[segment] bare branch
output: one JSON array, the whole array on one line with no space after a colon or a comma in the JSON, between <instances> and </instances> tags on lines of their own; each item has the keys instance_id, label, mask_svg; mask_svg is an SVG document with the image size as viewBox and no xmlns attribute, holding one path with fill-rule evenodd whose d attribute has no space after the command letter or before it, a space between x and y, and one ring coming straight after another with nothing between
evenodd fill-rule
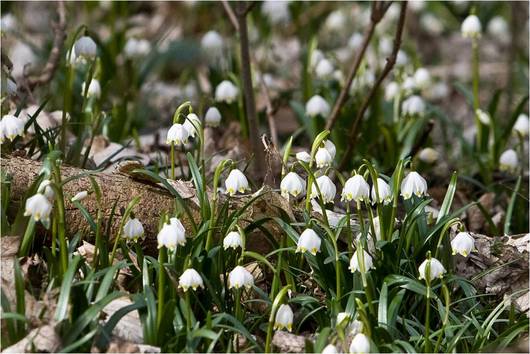
<instances>
[{"instance_id":1,"label":"bare branch","mask_svg":"<svg viewBox=\"0 0 530 354\"><path fill-rule=\"evenodd\" d=\"M222 0L222 3L223 7L229 18L229 19L233 26L236 31L239 32L239 26L237 18L231 6L227 0Z\"/></svg>"}]
</instances>

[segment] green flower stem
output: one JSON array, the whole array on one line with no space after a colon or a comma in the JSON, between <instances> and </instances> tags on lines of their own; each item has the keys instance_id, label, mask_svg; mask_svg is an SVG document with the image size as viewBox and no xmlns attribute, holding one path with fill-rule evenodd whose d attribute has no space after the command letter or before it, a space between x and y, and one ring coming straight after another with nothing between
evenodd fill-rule
<instances>
[{"instance_id":1,"label":"green flower stem","mask_svg":"<svg viewBox=\"0 0 530 354\"><path fill-rule=\"evenodd\" d=\"M431 352L431 343L429 338L430 336L430 303L431 293L430 264L430 260L426 266L425 272L426 290L426 310L425 323L424 352ZM429 261L431 258L430 253L429 251L428 257Z\"/></svg>"},{"instance_id":2,"label":"green flower stem","mask_svg":"<svg viewBox=\"0 0 530 354\"><path fill-rule=\"evenodd\" d=\"M358 202L356 204L356 209L359 220L361 232L361 234L364 234L365 232L364 217L361 210L361 204L362 203Z\"/></svg>"},{"instance_id":3,"label":"green flower stem","mask_svg":"<svg viewBox=\"0 0 530 354\"><path fill-rule=\"evenodd\" d=\"M287 293L290 288L290 285L287 285L281 289L274 299L272 306L268 324L266 340L265 349L265 353L271 353L271 344L274 325L275 320L277 311Z\"/></svg>"},{"instance_id":4,"label":"green flower stem","mask_svg":"<svg viewBox=\"0 0 530 354\"><path fill-rule=\"evenodd\" d=\"M348 239L348 250L350 254L353 254L354 250L353 249L353 232L351 228L351 222L350 213L351 213L350 209L350 205L351 204L347 203L346 208L347 225L348 231L347 229Z\"/></svg>"},{"instance_id":5,"label":"green flower stem","mask_svg":"<svg viewBox=\"0 0 530 354\"><path fill-rule=\"evenodd\" d=\"M61 277L67 269L68 267L68 250L66 238L65 215L64 197L63 194L62 187L57 187L59 188L55 188L56 195L57 213L57 227L60 249ZM54 162L54 172L55 182L56 186L61 186L61 178L60 169L57 163L58 162Z\"/></svg>"},{"instance_id":6,"label":"green flower stem","mask_svg":"<svg viewBox=\"0 0 530 354\"><path fill-rule=\"evenodd\" d=\"M140 198L137 196L131 200L128 205L120 222L119 228L114 243L110 258L110 260L109 264L112 265L114 260L117 247L119 240L120 240L124 225L128 218L134 206L139 202Z\"/></svg>"},{"instance_id":7,"label":"green flower stem","mask_svg":"<svg viewBox=\"0 0 530 354\"><path fill-rule=\"evenodd\" d=\"M187 328L188 332L192 330L193 326L192 325L192 314L190 296L190 292L193 290L189 289L185 292L185 298L187 313L186 320L187 324Z\"/></svg>"},{"instance_id":8,"label":"green flower stem","mask_svg":"<svg viewBox=\"0 0 530 354\"><path fill-rule=\"evenodd\" d=\"M235 291L234 299L235 305L235 317L240 321L242 320L241 311L241 298L242 288L237 288Z\"/></svg>"},{"instance_id":9,"label":"green flower stem","mask_svg":"<svg viewBox=\"0 0 530 354\"><path fill-rule=\"evenodd\" d=\"M212 240L215 223L215 218L217 213L218 195L218 187L220 176L223 171L225 167L232 163L232 160L223 160L217 167L214 173L214 176L212 188L212 198L211 203L212 207L210 218L209 227L207 235L205 247L206 251L210 251Z\"/></svg>"},{"instance_id":10,"label":"green flower stem","mask_svg":"<svg viewBox=\"0 0 530 354\"><path fill-rule=\"evenodd\" d=\"M479 108L479 50L479 40L475 36L472 40L472 78L473 100L473 105L475 120L477 127L477 151L482 152L483 150L483 127L482 123L478 117L477 111Z\"/></svg>"},{"instance_id":11,"label":"green flower stem","mask_svg":"<svg viewBox=\"0 0 530 354\"><path fill-rule=\"evenodd\" d=\"M160 328L161 322L162 321L165 302L165 294L166 278L165 274L164 265L167 261L167 251L166 247L162 247L159 251L159 260L158 285L157 320L157 328L161 329Z\"/></svg>"}]
</instances>

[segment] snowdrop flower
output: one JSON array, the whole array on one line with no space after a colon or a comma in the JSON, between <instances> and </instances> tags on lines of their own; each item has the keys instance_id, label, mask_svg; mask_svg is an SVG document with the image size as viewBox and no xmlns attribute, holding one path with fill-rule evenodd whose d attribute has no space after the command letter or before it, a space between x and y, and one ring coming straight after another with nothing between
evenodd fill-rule
<instances>
[{"instance_id":1,"label":"snowdrop flower","mask_svg":"<svg viewBox=\"0 0 530 354\"><path fill-rule=\"evenodd\" d=\"M229 104L235 101L237 98L239 91L238 89L231 81L225 80L218 85L215 90L215 100L219 102L225 102Z\"/></svg>"},{"instance_id":2,"label":"snowdrop flower","mask_svg":"<svg viewBox=\"0 0 530 354\"><path fill-rule=\"evenodd\" d=\"M328 344L322 351L322 354L337 354L339 353L337 348L336 346L332 344Z\"/></svg>"},{"instance_id":3,"label":"snowdrop flower","mask_svg":"<svg viewBox=\"0 0 530 354\"><path fill-rule=\"evenodd\" d=\"M431 164L437 161L439 157L439 152L434 149L430 147L428 147L423 149L419 152L418 157L421 161L426 163Z\"/></svg>"},{"instance_id":4,"label":"snowdrop flower","mask_svg":"<svg viewBox=\"0 0 530 354\"><path fill-rule=\"evenodd\" d=\"M208 126L215 127L219 126L222 117L220 111L215 107L211 107L206 111L205 118L205 124Z\"/></svg>"},{"instance_id":5,"label":"snowdrop flower","mask_svg":"<svg viewBox=\"0 0 530 354\"><path fill-rule=\"evenodd\" d=\"M248 190L250 190L249 184L247 179L243 173L238 169L234 169L230 171L230 172L225 182L226 191L231 197L238 192L243 193Z\"/></svg>"},{"instance_id":6,"label":"snowdrop flower","mask_svg":"<svg viewBox=\"0 0 530 354\"><path fill-rule=\"evenodd\" d=\"M223 247L226 251L229 248L233 248L235 251L238 247L242 247L242 239L241 235L237 232L236 231L232 231L227 234L227 235L223 240Z\"/></svg>"},{"instance_id":7,"label":"snowdrop flower","mask_svg":"<svg viewBox=\"0 0 530 354\"><path fill-rule=\"evenodd\" d=\"M330 112L330 107L326 100L319 95L315 95L307 101L305 108L306 108L306 113L311 117L315 117L319 115L323 117L327 117Z\"/></svg>"},{"instance_id":8,"label":"snowdrop flower","mask_svg":"<svg viewBox=\"0 0 530 354\"><path fill-rule=\"evenodd\" d=\"M514 125L513 129L524 137L528 135L529 133L529 116L523 113L518 116L518 117Z\"/></svg>"},{"instance_id":9,"label":"snowdrop flower","mask_svg":"<svg viewBox=\"0 0 530 354\"><path fill-rule=\"evenodd\" d=\"M99 81L96 79L92 79L88 87L87 93L87 97L93 97L97 99L100 98L101 94L101 87ZM84 94L85 93L86 83L82 83L82 94Z\"/></svg>"},{"instance_id":10,"label":"snowdrop flower","mask_svg":"<svg viewBox=\"0 0 530 354\"><path fill-rule=\"evenodd\" d=\"M142 39L139 40L135 38L129 38L126 43L123 50L126 58L130 58L132 59L144 56L148 54L151 49L151 46L148 40Z\"/></svg>"},{"instance_id":11,"label":"snowdrop flower","mask_svg":"<svg viewBox=\"0 0 530 354\"><path fill-rule=\"evenodd\" d=\"M518 158L516 152L512 149L508 149L501 154L499 161L500 166L500 170L504 171L513 172L517 169L519 162L518 163Z\"/></svg>"},{"instance_id":12,"label":"snowdrop flower","mask_svg":"<svg viewBox=\"0 0 530 354\"><path fill-rule=\"evenodd\" d=\"M54 199L55 193L51 185L52 182L48 179L46 179L41 182L38 188L38 193L41 193L45 195L47 199L51 201Z\"/></svg>"},{"instance_id":13,"label":"snowdrop flower","mask_svg":"<svg viewBox=\"0 0 530 354\"><path fill-rule=\"evenodd\" d=\"M335 10L329 14L326 20L325 25L326 28L331 31L338 31L342 30L345 24L346 20L346 19L343 13L339 10Z\"/></svg>"},{"instance_id":14,"label":"snowdrop flower","mask_svg":"<svg viewBox=\"0 0 530 354\"><path fill-rule=\"evenodd\" d=\"M0 18L0 29L1 31L6 33L15 31L17 27L17 22L16 18L13 14L9 13L7 13Z\"/></svg>"},{"instance_id":15,"label":"snowdrop flower","mask_svg":"<svg viewBox=\"0 0 530 354\"><path fill-rule=\"evenodd\" d=\"M314 49L311 54L310 61L310 67L312 68L316 68L317 64L323 59L324 59L324 55L323 52L318 49Z\"/></svg>"},{"instance_id":16,"label":"snowdrop flower","mask_svg":"<svg viewBox=\"0 0 530 354\"><path fill-rule=\"evenodd\" d=\"M396 59L396 63L394 64L398 67L402 67L406 65L409 61L408 55L402 50L399 50Z\"/></svg>"},{"instance_id":17,"label":"snowdrop flower","mask_svg":"<svg viewBox=\"0 0 530 354\"><path fill-rule=\"evenodd\" d=\"M419 280L424 279L430 282L436 278L441 278L446 271L442 264L435 258L431 258L425 260L419 267ZM427 264L431 264L429 265L430 271L428 275L426 272Z\"/></svg>"},{"instance_id":18,"label":"snowdrop flower","mask_svg":"<svg viewBox=\"0 0 530 354\"><path fill-rule=\"evenodd\" d=\"M272 24L279 24L289 22L290 18L289 7L289 1L283 1L267 0L262 3L261 10L262 14L267 17Z\"/></svg>"},{"instance_id":19,"label":"snowdrop flower","mask_svg":"<svg viewBox=\"0 0 530 354\"><path fill-rule=\"evenodd\" d=\"M334 71L334 67L330 61L326 59L321 59L318 63L315 69L315 73L318 79L328 79L332 75Z\"/></svg>"},{"instance_id":20,"label":"snowdrop flower","mask_svg":"<svg viewBox=\"0 0 530 354\"><path fill-rule=\"evenodd\" d=\"M350 261L350 265L349 268L352 273L356 272L357 271L362 272L360 273L366 272L375 267L373 265L373 260L371 256L364 250L362 250L362 253L358 252L360 250L356 250L353 255Z\"/></svg>"},{"instance_id":21,"label":"snowdrop flower","mask_svg":"<svg viewBox=\"0 0 530 354\"><path fill-rule=\"evenodd\" d=\"M488 24L487 30L490 35L498 40L502 43L507 43L510 39L510 34L508 25L505 19L501 16L496 16L490 20Z\"/></svg>"},{"instance_id":22,"label":"snowdrop flower","mask_svg":"<svg viewBox=\"0 0 530 354\"><path fill-rule=\"evenodd\" d=\"M184 123L183 124L184 128L188 131L190 137L195 137L197 133L197 129L200 129L201 123L200 119L195 113L192 113L188 114Z\"/></svg>"},{"instance_id":23,"label":"snowdrop flower","mask_svg":"<svg viewBox=\"0 0 530 354\"><path fill-rule=\"evenodd\" d=\"M170 224L165 223L160 231L157 236L158 248L165 247L171 250L176 249L177 245L185 246L186 240L185 233L185 229L179 219L175 218L170 218Z\"/></svg>"},{"instance_id":24,"label":"snowdrop flower","mask_svg":"<svg viewBox=\"0 0 530 354\"><path fill-rule=\"evenodd\" d=\"M306 185L305 181L295 172L289 172L282 180L280 184L280 189L282 196L287 197L290 195L296 197L302 194L305 189Z\"/></svg>"},{"instance_id":25,"label":"snowdrop flower","mask_svg":"<svg viewBox=\"0 0 530 354\"><path fill-rule=\"evenodd\" d=\"M377 178L377 185L379 200L379 202L381 202L385 205L389 204L392 200L393 197L391 189L387 182L381 178ZM376 190L374 185L371 190L371 194L372 204L378 203L377 202L377 195Z\"/></svg>"},{"instance_id":26,"label":"snowdrop flower","mask_svg":"<svg viewBox=\"0 0 530 354\"><path fill-rule=\"evenodd\" d=\"M336 193L336 187L328 176L324 175L317 178L316 181L318 188L313 184L312 189L311 198L319 197L318 189L319 189L323 199L323 203L332 203L335 197Z\"/></svg>"},{"instance_id":27,"label":"snowdrop flower","mask_svg":"<svg viewBox=\"0 0 530 354\"><path fill-rule=\"evenodd\" d=\"M348 47L352 49L354 51L359 50L361 46L364 38L362 34L358 32L354 33L348 40Z\"/></svg>"},{"instance_id":28,"label":"snowdrop flower","mask_svg":"<svg viewBox=\"0 0 530 354\"><path fill-rule=\"evenodd\" d=\"M199 273L193 268L190 268L185 270L179 278L179 288L182 288L185 293L190 287L195 291L199 288L204 288L203 280Z\"/></svg>"},{"instance_id":29,"label":"snowdrop flower","mask_svg":"<svg viewBox=\"0 0 530 354\"><path fill-rule=\"evenodd\" d=\"M305 151L301 151L301 152L296 153L296 159L299 161L307 163L310 163L311 159L311 155Z\"/></svg>"},{"instance_id":30,"label":"snowdrop flower","mask_svg":"<svg viewBox=\"0 0 530 354\"><path fill-rule=\"evenodd\" d=\"M348 324L352 318L352 315L348 312L340 312L337 314L336 323L337 325L341 325L344 321L344 324Z\"/></svg>"},{"instance_id":31,"label":"snowdrop flower","mask_svg":"<svg viewBox=\"0 0 530 354\"><path fill-rule=\"evenodd\" d=\"M414 0L409 2L411 3L409 4L410 8L413 12L419 12L425 8L425 2L422 0Z\"/></svg>"},{"instance_id":32,"label":"snowdrop flower","mask_svg":"<svg viewBox=\"0 0 530 354\"><path fill-rule=\"evenodd\" d=\"M313 255L320 251L321 241L320 237L316 233L313 229L308 228L303 231L298 240L297 245L296 253L304 253L308 251Z\"/></svg>"},{"instance_id":33,"label":"snowdrop flower","mask_svg":"<svg viewBox=\"0 0 530 354\"><path fill-rule=\"evenodd\" d=\"M315 159L317 167L318 168L322 168L327 167L331 165L332 159L331 155L327 149L320 147L322 148L318 148L317 152L315 155Z\"/></svg>"},{"instance_id":34,"label":"snowdrop flower","mask_svg":"<svg viewBox=\"0 0 530 354\"><path fill-rule=\"evenodd\" d=\"M283 304L282 304L277 311L275 319L274 328L276 330L280 330L284 328L286 328L290 333L292 330L293 320L294 316L293 312L289 305Z\"/></svg>"},{"instance_id":35,"label":"snowdrop flower","mask_svg":"<svg viewBox=\"0 0 530 354\"><path fill-rule=\"evenodd\" d=\"M325 140L324 143L325 150L326 148L330 154L332 159L334 159L336 155L336 148L334 144L334 143L329 140Z\"/></svg>"},{"instance_id":36,"label":"snowdrop flower","mask_svg":"<svg viewBox=\"0 0 530 354\"><path fill-rule=\"evenodd\" d=\"M0 143L3 143L6 138L12 141L18 136L23 136L24 132L24 121L21 119L13 115L4 115L0 123Z\"/></svg>"},{"instance_id":37,"label":"snowdrop flower","mask_svg":"<svg viewBox=\"0 0 530 354\"><path fill-rule=\"evenodd\" d=\"M416 86L421 89L427 88L430 84L431 80L430 74L428 70L424 68L420 68L416 70L416 71L413 78Z\"/></svg>"},{"instance_id":38,"label":"snowdrop flower","mask_svg":"<svg viewBox=\"0 0 530 354\"><path fill-rule=\"evenodd\" d=\"M396 97L400 90L400 87L398 83L394 81L391 81L385 88L385 98L387 101L391 101L392 100Z\"/></svg>"},{"instance_id":39,"label":"snowdrop flower","mask_svg":"<svg viewBox=\"0 0 530 354\"><path fill-rule=\"evenodd\" d=\"M221 53L224 45L222 36L216 31L210 30L202 37L201 42L201 47L203 51L210 53L216 56Z\"/></svg>"},{"instance_id":40,"label":"snowdrop flower","mask_svg":"<svg viewBox=\"0 0 530 354\"><path fill-rule=\"evenodd\" d=\"M435 36L442 34L444 27L443 23L441 22L439 18L430 13L429 13L422 15L420 19L420 24L426 32L428 32L430 35Z\"/></svg>"},{"instance_id":41,"label":"snowdrop flower","mask_svg":"<svg viewBox=\"0 0 530 354\"><path fill-rule=\"evenodd\" d=\"M73 202L78 201L78 202L83 200L88 196L88 192L85 190L78 193L73 197L71 198L71 202Z\"/></svg>"},{"instance_id":42,"label":"snowdrop flower","mask_svg":"<svg viewBox=\"0 0 530 354\"><path fill-rule=\"evenodd\" d=\"M138 219L133 217L134 218L129 218L129 219L126 223L123 228L123 234L126 239L135 241L144 236L144 229L142 224Z\"/></svg>"},{"instance_id":43,"label":"snowdrop flower","mask_svg":"<svg viewBox=\"0 0 530 354\"><path fill-rule=\"evenodd\" d=\"M482 124L486 125L490 125L491 121L490 115L486 112L480 109L477 109L476 111L476 115L478 119Z\"/></svg>"},{"instance_id":44,"label":"snowdrop flower","mask_svg":"<svg viewBox=\"0 0 530 354\"><path fill-rule=\"evenodd\" d=\"M229 274L228 283L230 289L238 289L244 287L248 289L252 287L254 283L254 279L251 273L245 268L241 266L236 266Z\"/></svg>"},{"instance_id":45,"label":"snowdrop flower","mask_svg":"<svg viewBox=\"0 0 530 354\"><path fill-rule=\"evenodd\" d=\"M403 114L411 116L418 115L422 116L424 112L426 107L424 102L422 98L416 95L414 95L410 97L403 101L402 106Z\"/></svg>"},{"instance_id":46,"label":"snowdrop flower","mask_svg":"<svg viewBox=\"0 0 530 354\"><path fill-rule=\"evenodd\" d=\"M353 354L363 354L370 353L370 342L367 336L362 333L357 333L359 334L356 334L354 338L353 338L349 348L349 352Z\"/></svg>"},{"instance_id":47,"label":"snowdrop flower","mask_svg":"<svg viewBox=\"0 0 530 354\"><path fill-rule=\"evenodd\" d=\"M405 200L411 198L413 194L419 197L427 194L427 189L428 189L426 180L418 173L412 170L403 180L401 184L401 194Z\"/></svg>"},{"instance_id":48,"label":"snowdrop flower","mask_svg":"<svg viewBox=\"0 0 530 354\"><path fill-rule=\"evenodd\" d=\"M30 216L37 222L41 220L45 222L49 221L49 217L52 210L52 205L48 199L41 193L38 193L31 197L26 200L24 216Z\"/></svg>"},{"instance_id":49,"label":"snowdrop flower","mask_svg":"<svg viewBox=\"0 0 530 354\"><path fill-rule=\"evenodd\" d=\"M454 255L459 254L465 257L469 255L474 248L474 239L469 233L465 232L459 232L453 239L451 242L452 254Z\"/></svg>"},{"instance_id":50,"label":"snowdrop flower","mask_svg":"<svg viewBox=\"0 0 530 354\"><path fill-rule=\"evenodd\" d=\"M188 130L181 124L177 123L174 123L168 131L167 135L166 142L169 145L174 144L178 146L183 145L188 143L189 135L190 135Z\"/></svg>"},{"instance_id":51,"label":"snowdrop flower","mask_svg":"<svg viewBox=\"0 0 530 354\"><path fill-rule=\"evenodd\" d=\"M464 38L479 38L481 34L481 24L479 18L475 15L469 15L463 22L461 26L461 31Z\"/></svg>"},{"instance_id":52,"label":"snowdrop flower","mask_svg":"<svg viewBox=\"0 0 530 354\"><path fill-rule=\"evenodd\" d=\"M83 36L76 41L74 45L75 52L77 56L83 58L88 59L92 59L96 57L97 51L97 46L93 39L87 36Z\"/></svg>"},{"instance_id":53,"label":"snowdrop flower","mask_svg":"<svg viewBox=\"0 0 530 354\"><path fill-rule=\"evenodd\" d=\"M404 92L409 93L413 92L416 88L416 83L413 77L409 76L405 78L402 84L402 88Z\"/></svg>"},{"instance_id":54,"label":"snowdrop flower","mask_svg":"<svg viewBox=\"0 0 530 354\"><path fill-rule=\"evenodd\" d=\"M348 179L345 184L343 189L342 194L341 200L349 202L353 200L356 202L360 202L365 201L369 199L370 189L369 185L365 180L362 175L356 174Z\"/></svg>"}]
</instances>

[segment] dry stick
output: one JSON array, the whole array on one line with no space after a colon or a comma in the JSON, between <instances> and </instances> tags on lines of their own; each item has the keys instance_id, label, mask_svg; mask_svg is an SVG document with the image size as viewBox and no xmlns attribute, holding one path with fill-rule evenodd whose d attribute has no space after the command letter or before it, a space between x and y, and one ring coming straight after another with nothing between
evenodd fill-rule
<instances>
[{"instance_id":1,"label":"dry stick","mask_svg":"<svg viewBox=\"0 0 530 354\"><path fill-rule=\"evenodd\" d=\"M368 107L379 87L394 66L401 44L402 35L405 22L406 14L407 2L405 1L401 3L401 8L399 20L396 33L395 35L393 49L391 55L387 60L386 65L368 95L363 102L355 118L349 133L348 146L338 169L342 170L351 157L356 140L357 128L363 117Z\"/></svg>"},{"instance_id":2,"label":"dry stick","mask_svg":"<svg viewBox=\"0 0 530 354\"><path fill-rule=\"evenodd\" d=\"M364 55L373 35L375 28L382 17L384 13L384 9L379 8L380 3L376 2L373 2L371 12L371 21L369 26L364 35L361 49L357 54L348 75L346 82L339 95L333 107L331 114L326 123L326 129L331 131L338 118L339 113L346 101L350 87L364 57Z\"/></svg>"},{"instance_id":3,"label":"dry stick","mask_svg":"<svg viewBox=\"0 0 530 354\"><path fill-rule=\"evenodd\" d=\"M275 122L275 118L274 116L275 112L269 92L268 87L265 82L262 75L261 76L261 72L259 76L263 94L265 98L266 109L266 113L272 142L274 146L279 147L279 144L277 130Z\"/></svg>"},{"instance_id":4,"label":"dry stick","mask_svg":"<svg viewBox=\"0 0 530 354\"><path fill-rule=\"evenodd\" d=\"M229 18L229 19L233 26L236 31L239 32L239 26L236 15L234 13L230 5L227 0L223 0L222 3L223 7Z\"/></svg>"},{"instance_id":5,"label":"dry stick","mask_svg":"<svg viewBox=\"0 0 530 354\"><path fill-rule=\"evenodd\" d=\"M20 87L30 91L38 86L44 85L51 81L61 59L61 53L66 35L65 32L66 26L65 5L63 1L59 1L57 9L58 17L57 22L53 23L52 26L54 30L54 36L52 48L46 64L42 71L39 75L25 78L25 84Z\"/></svg>"}]
</instances>

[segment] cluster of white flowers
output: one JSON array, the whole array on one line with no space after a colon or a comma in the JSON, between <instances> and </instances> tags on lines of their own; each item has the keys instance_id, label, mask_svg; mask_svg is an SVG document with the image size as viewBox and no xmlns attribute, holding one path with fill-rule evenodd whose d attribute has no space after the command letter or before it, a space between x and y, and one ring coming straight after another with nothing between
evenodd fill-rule
<instances>
[{"instance_id":1,"label":"cluster of white flowers","mask_svg":"<svg viewBox=\"0 0 530 354\"><path fill-rule=\"evenodd\" d=\"M183 246L186 242L185 229L181 222L178 218L172 217L174 218L170 218L169 223L165 223L162 227L157 236L158 248L165 247L171 250L175 250L177 247L177 245Z\"/></svg>"}]
</instances>

